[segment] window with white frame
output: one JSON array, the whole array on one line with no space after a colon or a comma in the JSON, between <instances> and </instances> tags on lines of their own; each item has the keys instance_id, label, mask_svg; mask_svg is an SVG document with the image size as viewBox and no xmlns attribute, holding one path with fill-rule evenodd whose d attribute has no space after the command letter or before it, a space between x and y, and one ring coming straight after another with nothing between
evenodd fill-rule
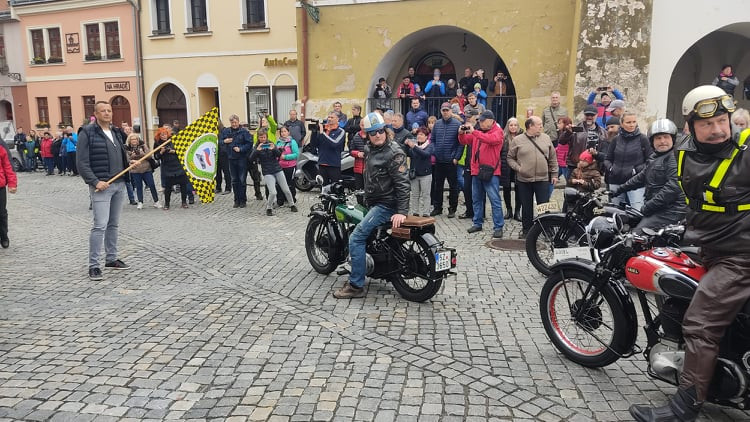
<instances>
[{"instance_id":1,"label":"window with white frame","mask_svg":"<svg viewBox=\"0 0 750 422\"><path fill-rule=\"evenodd\" d=\"M50 27L48 28L37 28L29 29L28 33L30 50L31 64L57 63L62 62L62 47L61 32L59 27Z\"/></svg>"},{"instance_id":2,"label":"window with white frame","mask_svg":"<svg viewBox=\"0 0 750 422\"><path fill-rule=\"evenodd\" d=\"M85 57L85 61L106 60L117 59L121 58L119 31L119 23L115 21L103 22L89 23L84 25L85 41L86 48Z\"/></svg>"},{"instance_id":3,"label":"window with white frame","mask_svg":"<svg viewBox=\"0 0 750 422\"><path fill-rule=\"evenodd\" d=\"M170 13L170 4L169 0L151 0L152 9L152 35L166 35L171 34Z\"/></svg>"},{"instance_id":4,"label":"window with white frame","mask_svg":"<svg viewBox=\"0 0 750 422\"><path fill-rule=\"evenodd\" d=\"M243 0L244 12L244 21L242 25L243 29L258 29L267 27L266 11L266 0Z\"/></svg>"},{"instance_id":5,"label":"window with white frame","mask_svg":"<svg viewBox=\"0 0 750 422\"><path fill-rule=\"evenodd\" d=\"M187 32L195 33L198 32L208 32L207 5L206 0L187 0L186 7L188 15L188 21Z\"/></svg>"}]
</instances>

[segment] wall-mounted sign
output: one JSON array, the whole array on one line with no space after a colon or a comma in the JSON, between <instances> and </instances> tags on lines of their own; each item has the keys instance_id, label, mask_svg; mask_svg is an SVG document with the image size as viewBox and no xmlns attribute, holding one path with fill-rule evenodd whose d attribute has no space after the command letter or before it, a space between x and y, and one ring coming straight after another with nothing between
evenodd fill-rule
<instances>
[{"instance_id":1,"label":"wall-mounted sign","mask_svg":"<svg viewBox=\"0 0 750 422\"><path fill-rule=\"evenodd\" d=\"M67 53L80 53L79 33L66 33L65 36Z\"/></svg>"},{"instance_id":2,"label":"wall-mounted sign","mask_svg":"<svg viewBox=\"0 0 750 422\"><path fill-rule=\"evenodd\" d=\"M105 91L130 91L130 82L128 81L116 81L112 82L105 82Z\"/></svg>"},{"instance_id":3,"label":"wall-mounted sign","mask_svg":"<svg viewBox=\"0 0 750 422\"><path fill-rule=\"evenodd\" d=\"M285 66L297 66L297 58L289 58L285 57L281 59L274 59L266 58L264 62L264 66L268 67Z\"/></svg>"}]
</instances>

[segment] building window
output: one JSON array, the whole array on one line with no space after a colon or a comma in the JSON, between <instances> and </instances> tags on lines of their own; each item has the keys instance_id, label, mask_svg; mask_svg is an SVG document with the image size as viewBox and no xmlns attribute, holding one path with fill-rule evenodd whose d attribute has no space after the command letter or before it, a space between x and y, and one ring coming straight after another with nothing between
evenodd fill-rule
<instances>
[{"instance_id":1,"label":"building window","mask_svg":"<svg viewBox=\"0 0 750 422\"><path fill-rule=\"evenodd\" d=\"M60 29L58 28L48 28L47 31L49 46L50 55L49 53L48 63L62 63L62 43Z\"/></svg>"},{"instance_id":2,"label":"building window","mask_svg":"<svg viewBox=\"0 0 750 422\"><path fill-rule=\"evenodd\" d=\"M243 29L247 29L266 28L266 0L244 0L245 12L245 21L243 24Z\"/></svg>"},{"instance_id":3,"label":"building window","mask_svg":"<svg viewBox=\"0 0 750 422\"><path fill-rule=\"evenodd\" d=\"M86 44L86 50L85 61L92 61L106 59L117 59L121 58L119 31L119 25L117 21L111 22L104 22L85 24ZM104 32L104 37L100 36Z\"/></svg>"},{"instance_id":4,"label":"building window","mask_svg":"<svg viewBox=\"0 0 750 422\"><path fill-rule=\"evenodd\" d=\"M247 121L250 128L254 129L258 127L260 122L260 117L262 113L270 113L271 109L270 87L247 87L247 108L248 112Z\"/></svg>"},{"instance_id":5,"label":"building window","mask_svg":"<svg viewBox=\"0 0 750 422\"><path fill-rule=\"evenodd\" d=\"M72 126L72 116L71 101L71 97L67 96L63 97L59 97L60 104L61 120L60 124L67 126Z\"/></svg>"},{"instance_id":6,"label":"building window","mask_svg":"<svg viewBox=\"0 0 750 422\"><path fill-rule=\"evenodd\" d=\"M95 96L83 96L82 99L83 99L84 111L84 117L85 119L89 119L89 117L94 115L95 109L95 105L96 101Z\"/></svg>"},{"instance_id":7,"label":"building window","mask_svg":"<svg viewBox=\"0 0 750 422\"><path fill-rule=\"evenodd\" d=\"M45 127L49 125L49 112L48 105L46 97L36 97L39 120L36 127Z\"/></svg>"},{"instance_id":8,"label":"building window","mask_svg":"<svg viewBox=\"0 0 750 422\"><path fill-rule=\"evenodd\" d=\"M152 9L155 13L155 17L152 32L153 35L165 35L171 33L169 0L152 0Z\"/></svg>"},{"instance_id":9,"label":"building window","mask_svg":"<svg viewBox=\"0 0 750 422\"><path fill-rule=\"evenodd\" d=\"M0 74L7 74L9 70L7 63L6 55L5 52L4 35L0 33Z\"/></svg>"},{"instance_id":10,"label":"building window","mask_svg":"<svg viewBox=\"0 0 750 422\"><path fill-rule=\"evenodd\" d=\"M206 0L188 0L188 9L190 26L187 28L187 32L208 32L207 17L207 13Z\"/></svg>"},{"instance_id":11,"label":"building window","mask_svg":"<svg viewBox=\"0 0 750 422\"><path fill-rule=\"evenodd\" d=\"M33 55L32 59L32 63L37 64L41 64L46 63L46 56L43 29L36 29L31 31L32 49Z\"/></svg>"}]
</instances>

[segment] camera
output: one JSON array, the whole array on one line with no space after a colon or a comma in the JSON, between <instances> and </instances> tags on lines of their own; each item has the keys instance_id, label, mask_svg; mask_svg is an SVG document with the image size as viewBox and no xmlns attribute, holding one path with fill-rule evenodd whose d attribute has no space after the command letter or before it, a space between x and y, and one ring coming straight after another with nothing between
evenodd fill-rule
<instances>
[{"instance_id":1,"label":"camera","mask_svg":"<svg viewBox=\"0 0 750 422\"><path fill-rule=\"evenodd\" d=\"M571 128L572 132L577 133L579 133L584 132L584 128L581 126L572 126Z\"/></svg>"},{"instance_id":2,"label":"camera","mask_svg":"<svg viewBox=\"0 0 750 422\"><path fill-rule=\"evenodd\" d=\"M597 141L593 140L589 140L588 142L587 140L587 144L586 148L589 149L596 149L597 145Z\"/></svg>"},{"instance_id":3,"label":"camera","mask_svg":"<svg viewBox=\"0 0 750 422\"><path fill-rule=\"evenodd\" d=\"M270 143L263 143L262 145L261 143L261 148L264 149L269 149L270 147Z\"/></svg>"},{"instance_id":4,"label":"camera","mask_svg":"<svg viewBox=\"0 0 750 422\"><path fill-rule=\"evenodd\" d=\"M316 119L306 119L306 121L308 121L307 129L311 131L318 131L319 129L320 121Z\"/></svg>"},{"instance_id":5,"label":"camera","mask_svg":"<svg viewBox=\"0 0 750 422\"><path fill-rule=\"evenodd\" d=\"M461 125L460 128L460 130L464 131L468 131L472 128L471 127L470 125Z\"/></svg>"}]
</instances>

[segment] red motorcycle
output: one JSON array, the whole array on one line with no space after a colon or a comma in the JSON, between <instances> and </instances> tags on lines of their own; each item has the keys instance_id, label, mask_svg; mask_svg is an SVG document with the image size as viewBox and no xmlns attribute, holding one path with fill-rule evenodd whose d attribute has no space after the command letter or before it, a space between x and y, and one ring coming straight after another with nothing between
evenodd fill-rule
<instances>
[{"instance_id":1,"label":"red motorcycle","mask_svg":"<svg viewBox=\"0 0 750 422\"><path fill-rule=\"evenodd\" d=\"M595 263L578 258L561 261L553 265L541 293L540 310L545 331L556 348L572 361L587 367L602 367L641 351L637 344L638 315L632 298L637 298L644 320L647 345L642 353L648 364L648 375L677 386L683 365L685 344L682 333L682 320L701 279L706 272L705 268L677 248L660 246L677 244L685 228L673 226L654 232L646 229L644 234L620 233L620 222L616 218L596 217L587 227L590 245L599 250L599 262ZM750 300L728 329L722 342L718 360L707 401L740 409L750 409Z\"/></svg>"}]
</instances>

